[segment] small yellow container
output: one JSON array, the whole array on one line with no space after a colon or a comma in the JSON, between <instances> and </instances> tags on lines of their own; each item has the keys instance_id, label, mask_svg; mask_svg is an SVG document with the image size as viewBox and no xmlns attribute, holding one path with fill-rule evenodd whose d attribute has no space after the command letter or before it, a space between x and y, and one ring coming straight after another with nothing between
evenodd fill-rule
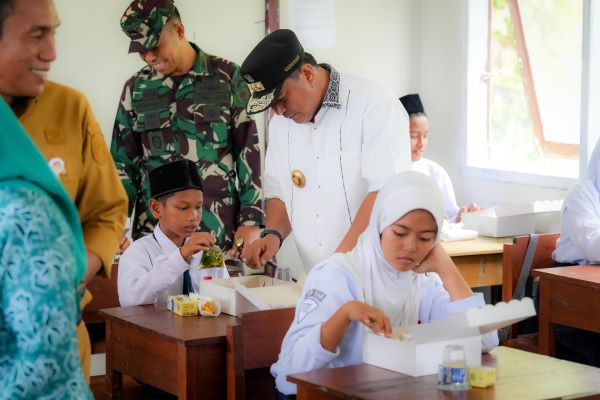
<instances>
[{"instance_id":1,"label":"small yellow container","mask_svg":"<svg viewBox=\"0 0 600 400\"><path fill-rule=\"evenodd\" d=\"M174 296L169 296L167 303L167 308L171 311L178 315L183 316L196 316L199 314L198 305L197 301L193 299L188 298L188 296L182 295L176 295Z\"/></svg>"},{"instance_id":2,"label":"small yellow container","mask_svg":"<svg viewBox=\"0 0 600 400\"><path fill-rule=\"evenodd\" d=\"M496 367L487 367L483 366L481 367L469 367L469 383L471 387L475 387L484 388L494 385L496 380Z\"/></svg>"}]
</instances>

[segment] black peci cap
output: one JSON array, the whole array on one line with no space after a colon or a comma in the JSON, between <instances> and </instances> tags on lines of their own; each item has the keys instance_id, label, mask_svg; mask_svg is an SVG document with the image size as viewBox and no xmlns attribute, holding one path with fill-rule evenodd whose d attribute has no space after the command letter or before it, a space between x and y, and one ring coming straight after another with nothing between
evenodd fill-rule
<instances>
[{"instance_id":1,"label":"black peci cap","mask_svg":"<svg viewBox=\"0 0 600 400\"><path fill-rule=\"evenodd\" d=\"M425 114L425 111L419 95L417 94L411 94L403 96L399 99L405 108L409 116L415 114L421 113Z\"/></svg>"},{"instance_id":2,"label":"black peci cap","mask_svg":"<svg viewBox=\"0 0 600 400\"><path fill-rule=\"evenodd\" d=\"M202 191L203 187L201 179L196 167L195 163L189 160L178 160L158 167L150 171L149 178L151 198L156 198L168 194L189 189L197 189Z\"/></svg>"},{"instance_id":3,"label":"black peci cap","mask_svg":"<svg viewBox=\"0 0 600 400\"><path fill-rule=\"evenodd\" d=\"M261 40L244 60L241 67L241 74L248 84L251 94L247 107L248 114L253 114L261 112L269 108L277 99L281 88L285 80L300 64L304 56L304 50L293 31L286 29L280 29L273 32Z\"/></svg>"}]
</instances>

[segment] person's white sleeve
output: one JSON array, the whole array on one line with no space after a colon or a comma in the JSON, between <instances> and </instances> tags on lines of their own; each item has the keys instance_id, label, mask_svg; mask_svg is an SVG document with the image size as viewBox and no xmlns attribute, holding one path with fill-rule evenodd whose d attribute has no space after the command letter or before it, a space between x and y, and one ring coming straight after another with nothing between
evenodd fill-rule
<instances>
[{"instance_id":1,"label":"person's white sleeve","mask_svg":"<svg viewBox=\"0 0 600 400\"><path fill-rule=\"evenodd\" d=\"M361 170L362 177L368 182L368 192L374 192L380 190L384 183L395 174L401 171L412 170L412 165L410 153L409 128L409 121L407 113L399 100L387 92L383 91L370 93L371 97L364 112L362 124L363 134Z\"/></svg>"},{"instance_id":2,"label":"person's white sleeve","mask_svg":"<svg viewBox=\"0 0 600 400\"><path fill-rule=\"evenodd\" d=\"M312 270L306 281L301 298L296 308L294 319L284 339L278 361L271 369L272 374L276 377L277 388L284 393L295 393L295 385L286 381L286 375L309 371L325 367L339 355L339 347L334 353L323 348L320 341L322 324L330 318L342 305L357 298L353 282L348 271L339 265L332 263Z\"/></svg>"},{"instance_id":3,"label":"person's white sleeve","mask_svg":"<svg viewBox=\"0 0 600 400\"><path fill-rule=\"evenodd\" d=\"M441 166L439 166L439 172L440 184L443 195L445 212L448 218L451 222L455 222L459 212L460 208L457 203L455 194L451 180L446 170Z\"/></svg>"},{"instance_id":4,"label":"person's white sleeve","mask_svg":"<svg viewBox=\"0 0 600 400\"><path fill-rule=\"evenodd\" d=\"M269 125L269 132L271 132L269 143L266 151L265 162L265 168L263 184L264 195L265 199L277 198L278 199L283 199L283 193L277 174L278 169L277 162L277 158L281 155L277 153L283 150L278 144L278 136L282 136L282 122L275 117L273 117Z\"/></svg>"},{"instance_id":5,"label":"person's white sleeve","mask_svg":"<svg viewBox=\"0 0 600 400\"><path fill-rule=\"evenodd\" d=\"M128 306L150 304L154 303L160 293L173 283L183 272L189 268L189 264L183 259L178 249L167 255L158 255L153 258L148 250L135 241L124 253L119 260L118 285L119 299L121 306Z\"/></svg>"},{"instance_id":6,"label":"person's white sleeve","mask_svg":"<svg viewBox=\"0 0 600 400\"><path fill-rule=\"evenodd\" d=\"M574 241L581 251L585 259L591 262L596 263L600 262L600 220L599 215L600 203L600 199L594 197L587 191L580 191L577 196L568 197L565 201L565 209L563 212L561 223L568 228L568 231ZM565 260L571 262L576 260Z\"/></svg>"},{"instance_id":7,"label":"person's white sleeve","mask_svg":"<svg viewBox=\"0 0 600 400\"><path fill-rule=\"evenodd\" d=\"M427 323L434 320L438 320L450 315L466 311L472 308L481 308L486 304L482 293L476 293L466 298L452 302L448 293L440 282L434 279L429 279L422 287L421 299L419 316L421 323ZM482 335L482 352L488 352L499 345L499 341L497 331L493 331Z\"/></svg>"}]
</instances>

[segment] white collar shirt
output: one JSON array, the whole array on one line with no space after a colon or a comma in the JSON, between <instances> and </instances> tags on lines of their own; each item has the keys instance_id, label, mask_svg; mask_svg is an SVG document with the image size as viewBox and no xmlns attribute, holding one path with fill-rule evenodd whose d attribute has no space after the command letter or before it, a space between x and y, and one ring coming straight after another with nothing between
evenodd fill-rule
<instances>
[{"instance_id":1,"label":"white collar shirt","mask_svg":"<svg viewBox=\"0 0 600 400\"><path fill-rule=\"evenodd\" d=\"M354 278L347 268L337 263L327 263L316 267L307 277L299 303L296 307L294 319L284 339L278 360L271 368L271 372L275 378L277 390L287 395L296 394L296 385L286 380L288 375L311 371L316 369L341 367L363 363L363 335L366 328L361 322L353 321L349 326L334 353L322 348L320 336L322 324L326 321L346 303L355 300L366 302L365 298ZM425 323L441 319L449 315L484 306L485 302L481 293L453 302L441 282L423 274L418 277L422 280L419 302L419 322ZM482 349L487 352L498 345L498 337L495 330L482 336Z\"/></svg>"},{"instance_id":2,"label":"white collar shirt","mask_svg":"<svg viewBox=\"0 0 600 400\"><path fill-rule=\"evenodd\" d=\"M134 241L121 257L119 261L118 282L118 293L121 306L129 306L156 303L161 306L165 306L168 296L182 294L183 290L183 273L189 269L194 291L199 293L199 283L205 275L214 278L224 278L229 276L225 268L198 269L202 255L202 251L192 256L189 265L182 257L178 246L169 239L160 228L160 224L157 224L152 234Z\"/></svg>"},{"instance_id":3,"label":"white collar shirt","mask_svg":"<svg viewBox=\"0 0 600 400\"><path fill-rule=\"evenodd\" d=\"M566 195L561 212L560 233L553 256L555 260L562 263L577 264L600 264L600 203L599 192L592 181L588 179L582 179L573 186Z\"/></svg>"},{"instance_id":4,"label":"white collar shirt","mask_svg":"<svg viewBox=\"0 0 600 400\"><path fill-rule=\"evenodd\" d=\"M322 106L314 118L314 122L298 124L282 116L273 116L269 128L270 135L266 154L264 189L266 198L277 198L284 202L299 253L306 271L334 252L348 230L362 202L368 193L378 191L389 178L399 171L411 169L408 116L398 99L388 92L364 80L338 73L332 67L326 66L331 72L330 85ZM294 185L290 176L296 169L305 176L305 186L301 188Z\"/></svg>"},{"instance_id":5,"label":"white collar shirt","mask_svg":"<svg viewBox=\"0 0 600 400\"><path fill-rule=\"evenodd\" d=\"M442 193L444 204L444 210L446 215L451 222L455 222L460 209L457 203L455 194L452 183L449 176L444 168L436 162L422 157L421 159L412 163L414 170L425 174L433 178L438 184Z\"/></svg>"}]
</instances>

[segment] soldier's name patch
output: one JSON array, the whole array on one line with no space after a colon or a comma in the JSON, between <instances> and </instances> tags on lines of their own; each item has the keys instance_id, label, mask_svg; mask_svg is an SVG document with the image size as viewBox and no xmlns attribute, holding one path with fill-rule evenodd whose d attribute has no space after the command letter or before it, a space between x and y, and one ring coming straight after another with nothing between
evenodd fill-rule
<instances>
[{"instance_id":1,"label":"soldier's name patch","mask_svg":"<svg viewBox=\"0 0 600 400\"><path fill-rule=\"evenodd\" d=\"M154 97L153 92L148 91L144 91L144 98L140 100L133 102L133 106L134 110L138 113L143 113L151 111L167 110L168 111L170 103L168 97Z\"/></svg>"},{"instance_id":2,"label":"soldier's name patch","mask_svg":"<svg viewBox=\"0 0 600 400\"><path fill-rule=\"evenodd\" d=\"M193 99L195 104L229 104L230 98L229 86L225 83L220 82L217 80L204 80L199 82L194 82L194 92Z\"/></svg>"}]
</instances>

